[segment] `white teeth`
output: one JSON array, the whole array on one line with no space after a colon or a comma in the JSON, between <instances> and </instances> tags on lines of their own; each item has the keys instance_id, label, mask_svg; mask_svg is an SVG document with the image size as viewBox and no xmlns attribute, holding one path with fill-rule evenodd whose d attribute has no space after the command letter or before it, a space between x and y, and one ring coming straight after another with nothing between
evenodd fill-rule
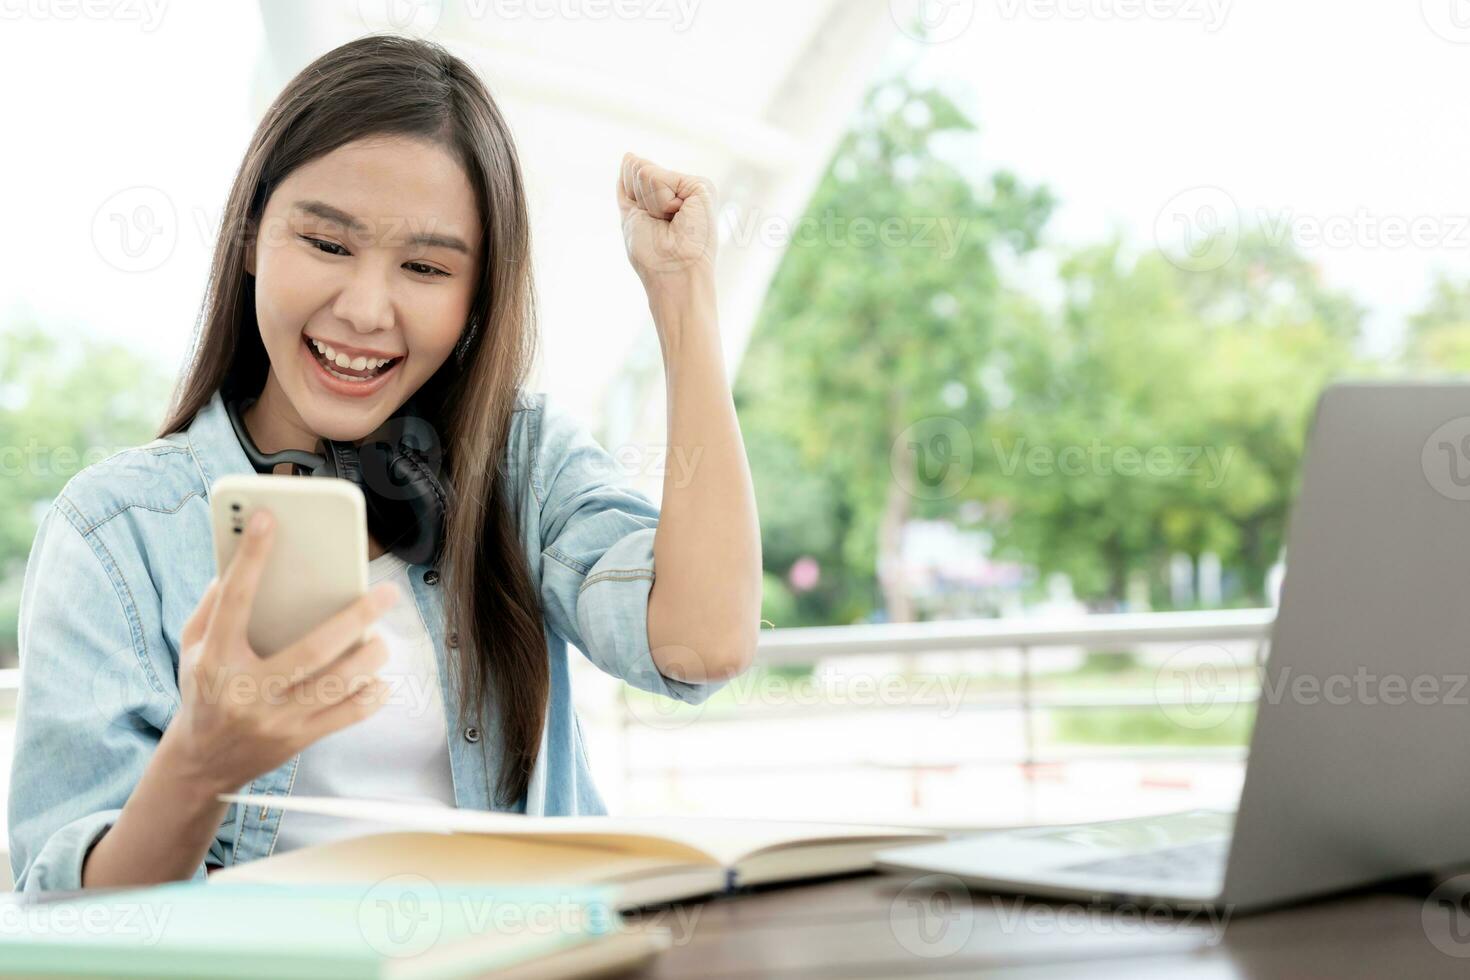
<instances>
[{"instance_id":1,"label":"white teeth","mask_svg":"<svg viewBox=\"0 0 1470 980\"><path fill-rule=\"evenodd\" d=\"M345 381L356 382L362 382L372 379L373 375L366 377L355 375L347 375L335 370L331 367L327 365L323 365L324 369L329 373L335 377Z\"/></svg>"},{"instance_id":2,"label":"white teeth","mask_svg":"<svg viewBox=\"0 0 1470 980\"><path fill-rule=\"evenodd\" d=\"M332 365L357 371L369 370L377 371L392 362L393 358L370 358L363 356L352 358L313 338L308 338L315 349L323 355L325 369L334 376L349 381L360 381L367 380L359 376L348 375L332 370Z\"/></svg>"},{"instance_id":3,"label":"white teeth","mask_svg":"<svg viewBox=\"0 0 1470 980\"><path fill-rule=\"evenodd\" d=\"M332 348L332 344L324 344L316 339L309 336L312 346L319 350L323 357L340 367L349 367L354 370L376 370L392 361L391 357L350 357Z\"/></svg>"}]
</instances>

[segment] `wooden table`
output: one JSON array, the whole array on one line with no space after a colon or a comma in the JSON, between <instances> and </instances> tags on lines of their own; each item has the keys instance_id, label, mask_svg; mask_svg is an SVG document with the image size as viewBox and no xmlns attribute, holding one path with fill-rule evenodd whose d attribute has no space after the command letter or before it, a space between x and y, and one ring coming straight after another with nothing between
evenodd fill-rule
<instances>
[{"instance_id":1,"label":"wooden table","mask_svg":"<svg viewBox=\"0 0 1470 980\"><path fill-rule=\"evenodd\" d=\"M1418 878L1327 900L1223 921L1158 909L1089 907L1081 903L1044 903L1001 894L969 893L948 877L881 874L778 887L632 914L634 919L669 929L674 946L648 967L628 976L646 978L994 976L1040 980L1081 976L1102 978L1367 977L1470 977L1470 906L1453 885L1470 885L1470 874L1445 882Z\"/></svg>"}]
</instances>

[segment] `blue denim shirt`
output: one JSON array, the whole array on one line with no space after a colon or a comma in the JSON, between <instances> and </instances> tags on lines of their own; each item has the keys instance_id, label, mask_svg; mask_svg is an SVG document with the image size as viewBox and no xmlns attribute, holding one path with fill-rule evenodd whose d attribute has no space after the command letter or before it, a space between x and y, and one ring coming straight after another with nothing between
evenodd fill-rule
<instances>
[{"instance_id":1,"label":"blue denim shirt","mask_svg":"<svg viewBox=\"0 0 1470 980\"><path fill-rule=\"evenodd\" d=\"M10 852L16 890L77 889L86 851L116 820L181 702L177 678L180 632L215 572L208 498L214 480L231 473L252 473L217 392L187 429L89 466L70 480L41 523L25 573L19 619L21 683L9 807ZM640 689L697 704L722 685L679 682L661 675L650 656L646 607L654 578L653 545L659 512L647 497L610 481L614 460L574 419L542 394L520 393L513 416L506 460L509 485L522 501L521 540L532 578L539 586L550 675L548 714L536 773L514 811L550 815L601 814L606 809L592 781L570 685L567 643L583 651L596 666ZM448 744L456 805L490 810L501 771L495 705L486 705L479 724L461 729L454 724L460 708L446 654L441 588L426 566L409 568L416 603L432 637L450 730ZM207 864L225 866L270 855L282 811L231 804L194 879L203 880ZM284 796L290 794L299 756L241 788L243 792Z\"/></svg>"}]
</instances>

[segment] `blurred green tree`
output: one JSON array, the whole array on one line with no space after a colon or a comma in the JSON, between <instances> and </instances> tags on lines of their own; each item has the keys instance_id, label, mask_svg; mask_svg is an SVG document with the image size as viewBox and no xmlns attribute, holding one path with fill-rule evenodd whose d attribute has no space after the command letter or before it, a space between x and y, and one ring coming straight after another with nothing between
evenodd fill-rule
<instances>
[{"instance_id":1,"label":"blurred green tree","mask_svg":"<svg viewBox=\"0 0 1470 980\"><path fill-rule=\"evenodd\" d=\"M909 590L897 570L904 525L915 518L940 518L990 531L997 556L1070 577L1076 596L1099 608L1118 605L1141 576L1155 605L1169 605L1169 557L1214 552L1225 565L1231 603L1265 602L1267 573L1279 556L1308 418L1323 385L1342 374L1370 370L1355 354L1364 312L1351 296L1323 285L1314 266L1291 247L1246 234L1225 264L1203 272L1179 268L1156 250L1134 256L1123 241L1045 255L1055 263L1052 285L1019 290L1005 272L1026 266L1052 210L1052 197L1004 172L976 178L978 129L943 92L892 79L874 86L797 226L823 233L793 236L752 335L735 387L762 516L769 607L794 610L794 625L912 619ZM817 560L817 580L792 584L787 574L804 555ZM1442 305L1458 314L1470 310L1470 293L1446 293Z\"/></svg>"},{"instance_id":2,"label":"blurred green tree","mask_svg":"<svg viewBox=\"0 0 1470 980\"><path fill-rule=\"evenodd\" d=\"M80 469L119 450L149 441L163 412L169 388L167 378L157 365L123 346L55 328L45 329L32 322L0 329L0 667L16 663L16 618L21 578L39 518L66 483Z\"/></svg>"},{"instance_id":3,"label":"blurred green tree","mask_svg":"<svg viewBox=\"0 0 1470 980\"><path fill-rule=\"evenodd\" d=\"M1292 250L1247 237L1227 265L1206 272L1181 270L1156 251L1131 259L1117 242L1076 252L1061 261L1064 302L1052 316L1021 300L998 334L991 377L1007 404L993 409L978 448L974 492L985 502L999 552L1071 577L1077 597L1105 607L1123 601L1130 576L1145 575L1155 604L1167 605L1169 556L1214 552L1234 577L1236 588L1226 601L1264 603L1267 572L1278 558L1309 417L1321 388L1338 375L1368 368L1353 355L1363 313L1349 298L1322 285L1313 266Z\"/></svg>"},{"instance_id":4,"label":"blurred green tree","mask_svg":"<svg viewBox=\"0 0 1470 980\"><path fill-rule=\"evenodd\" d=\"M1461 374L1470 372L1470 280L1460 282L1441 274L1435 281L1425 308L1410 318L1404 360L1411 370L1439 374L1450 373Z\"/></svg>"},{"instance_id":5,"label":"blurred green tree","mask_svg":"<svg viewBox=\"0 0 1470 980\"><path fill-rule=\"evenodd\" d=\"M865 620L878 605L893 620L911 619L906 588L895 572L902 526L913 515L949 508L913 491L926 460L906 450L905 442L924 443L927 433L905 434L930 419L954 417L967 431L978 431L985 412L975 377L988 356L998 303L1000 254L1033 250L1052 205L1050 197L1003 172L979 182L946 157L975 158L976 127L943 92L896 78L873 88L793 232L741 365L735 392L757 485L766 569L781 578L798 558L812 555L820 565L819 582L796 597L796 624Z\"/></svg>"}]
</instances>

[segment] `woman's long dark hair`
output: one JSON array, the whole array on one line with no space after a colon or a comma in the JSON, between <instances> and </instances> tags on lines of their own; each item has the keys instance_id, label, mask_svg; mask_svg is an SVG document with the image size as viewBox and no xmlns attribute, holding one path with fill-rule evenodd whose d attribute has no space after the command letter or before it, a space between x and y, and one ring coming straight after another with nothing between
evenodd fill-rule
<instances>
[{"instance_id":1,"label":"woman's long dark hair","mask_svg":"<svg viewBox=\"0 0 1470 980\"><path fill-rule=\"evenodd\" d=\"M502 467L513 409L535 356L536 332L528 218L521 172L511 134L489 92L466 64L433 42L390 35L368 35L334 49L301 70L272 104L250 142L226 205L195 345L160 435L183 430L217 390L259 395L270 366L255 316L255 279L247 274L246 252L271 193L294 169L352 141L371 136L406 136L441 144L461 162L476 193L485 256L461 349L421 389L415 406L439 432L447 451L453 497L440 564L448 637L458 636L456 680L461 699L460 725L475 724L488 697L495 697L503 741L499 804L512 806L526 790L537 755L548 696L549 674L539 601L517 534L518 505Z\"/></svg>"}]
</instances>

